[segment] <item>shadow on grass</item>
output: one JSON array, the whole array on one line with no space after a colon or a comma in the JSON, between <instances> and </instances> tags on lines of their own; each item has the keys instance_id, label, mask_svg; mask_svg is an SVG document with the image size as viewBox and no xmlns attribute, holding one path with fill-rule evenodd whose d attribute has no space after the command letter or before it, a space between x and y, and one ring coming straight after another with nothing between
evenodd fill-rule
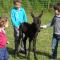
<instances>
[{"instance_id":1,"label":"shadow on grass","mask_svg":"<svg viewBox=\"0 0 60 60\"><path fill-rule=\"evenodd\" d=\"M50 60L51 56L50 54L46 52L36 51L37 56L38 55L42 55L48 57ZM10 55L14 58L15 58L14 53L14 49L7 47L9 48L7 48ZM26 59L28 58L24 56L26 55L20 52L18 55L18 56L15 57L19 57L21 59ZM32 50L31 52L33 52Z\"/></svg>"},{"instance_id":2,"label":"shadow on grass","mask_svg":"<svg viewBox=\"0 0 60 60\"><path fill-rule=\"evenodd\" d=\"M21 59L25 59L27 58L23 55L26 55L21 52L16 56L14 54L14 49L9 47L7 47L9 55L10 55L14 58L16 59L18 57Z\"/></svg>"},{"instance_id":3,"label":"shadow on grass","mask_svg":"<svg viewBox=\"0 0 60 60\"><path fill-rule=\"evenodd\" d=\"M59 58L56 60L60 60L60 58Z\"/></svg>"},{"instance_id":4,"label":"shadow on grass","mask_svg":"<svg viewBox=\"0 0 60 60\"><path fill-rule=\"evenodd\" d=\"M27 59L27 57L23 55L19 54L18 57L21 59Z\"/></svg>"},{"instance_id":5,"label":"shadow on grass","mask_svg":"<svg viewBox=\"0 0 60 60\"><path fill-rule=\"evenodd\" d=\"M13 56L14 58L14 49L9 47L7 47L9 55Z\"/></svg>"},{"instance_id":6,"label":"shadow on grass","mask_svg":"<svg viewBox=\"0 0 60 60\"><path fill-rule=\"evenodd\" d=\"M50 54L46 52L36 51L37 55L42 55L48 57L50 60L51 56Z\"/></svg>"},{"instance_id":7,"label":"shadow on grass","mask_svg":"<svg viewBox=\"0 0 60 60\"><path fill-rule=\"evenodd\" d=\"M38 55L46 56L47 58L51 59L51 55L50 54L46 52L40 51L37 50L36 53ZM31 52L33 52L34 53L32 49ZM27 51L29 50L28 48Z\"/></svg>"},{"instance_id":8,"label":"shadow on grass","mask_svg":"<svg viewBox=\"0 0 60 60\"><path fill-rule=\"evenodd\" d=\"M49 59L51 59L51 55L49 53L41 51L36 51L37 56L40 55L45 56ZM20 59L25 59L23 58L27 59L26 58L28 59L29 58L21 55L20 56L19 55ZM31 52L33 52L32 49Z\"/></svg>"}]
</instances>

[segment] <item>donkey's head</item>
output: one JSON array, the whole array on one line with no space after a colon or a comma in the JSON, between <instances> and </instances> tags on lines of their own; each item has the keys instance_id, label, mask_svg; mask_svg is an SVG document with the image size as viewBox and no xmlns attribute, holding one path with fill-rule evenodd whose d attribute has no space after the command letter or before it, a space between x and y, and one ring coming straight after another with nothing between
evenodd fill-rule
<instances>
[{"instance_id":1,"label":"donkey's head","mask_svg":"<svg viewBox=\"0 0 60 60\"><path fill-rule=\"evenodd\" d=\"M37 30L40 31L40 27L41 21L41 16L43 15L43 11L42 11L39 16L34 16L34 14L32 12L31 15L33 19L33 22L36 26Z\"/></svg>"}]
</instances>

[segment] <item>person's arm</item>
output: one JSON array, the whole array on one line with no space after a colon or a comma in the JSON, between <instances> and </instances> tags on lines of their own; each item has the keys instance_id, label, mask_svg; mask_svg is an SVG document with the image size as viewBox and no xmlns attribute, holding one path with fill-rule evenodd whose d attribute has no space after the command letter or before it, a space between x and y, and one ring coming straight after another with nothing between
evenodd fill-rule
<instances>
[{"instance_id":1,"label":"person's arm","mask_svg":"<svg viewBox=\"0 0 60 60\"><path fill-rule=\"evenodd\" d=\"M4 32L0 34L1 35L0 38L0 44L1 46L5 46L7 42L7 38L5 33Z\"/></svg>"},{"instance_id":2,"label":"person's arm","mask_svg":"<svg viewBox=\"0 0 60 60\"><path fill-rule=\"evenodd\" d=\"M24 22L27 22L27 16L25 10L23 8L24 15L23 20L24 18Z\"/></svg>"},{"instance_id":3,"label":"person's arm","mask_svg":"<svg viewBox=\"0 0 60 60\"><path fill-rule=\"evenodd\" d=\"M46 25L42 25L39 27L43 28L47 28L54 25L55 21L54 17L51 22L50 22Z\"/></svg>"},{"instance_id":4,"label":"person's arm","mask_svg":"<svg viewBox=\"0 0 60 60\"><path fill-rule=\"evenodd\" d=\"M54 16L50 25L51 26L53 26L55 22L55 16Z\"/></svg>"},{"instance_id":5,"label":"person's arm","mask_svg":"<svg viewBox=\"0 0 60 60\"><path fill-rule=\"evenodd\" d=\"M46 28L50 27L50 25L51 23L46 24L48 25L41 25L40 28Z\"/></svg>"},{"instance_id":6,"label":"person's arm","mask_svg":"<svg viewBox=\"0 0 60 60\"><path fill-rule=\"evenodd\" d=\"M13 10L11 10L11 19L13 26L18 27L19 25L18 26L18 21L16 21L15 15Z\"/></svg>"}]
</instances>

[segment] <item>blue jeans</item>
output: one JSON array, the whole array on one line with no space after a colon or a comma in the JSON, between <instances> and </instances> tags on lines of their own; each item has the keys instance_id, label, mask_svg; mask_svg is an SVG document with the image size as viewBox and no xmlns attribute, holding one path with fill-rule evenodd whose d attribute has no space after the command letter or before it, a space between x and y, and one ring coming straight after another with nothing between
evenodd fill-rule
<instances>
[{"instance_id":1,"label":"blue jeans","mask_svg":"<svg viewBox=\"0 0 60 60\"><path fill-rule=\"evenodd\" d=\"M60 39L60 35L54 34L53 33L52 44L52 58L55 59L57 58L57 53L58 43Z\"/></svg>"},{"instance_id":2,"label":"blue jeans","mask_svg":"<svg viewBox=\"0 0 60 60\"><path fill-rule=\"evenodd\" d=\"M6 48L0 48L0 60L8 60L8 53Z\"/></svg>"}]
</instances>

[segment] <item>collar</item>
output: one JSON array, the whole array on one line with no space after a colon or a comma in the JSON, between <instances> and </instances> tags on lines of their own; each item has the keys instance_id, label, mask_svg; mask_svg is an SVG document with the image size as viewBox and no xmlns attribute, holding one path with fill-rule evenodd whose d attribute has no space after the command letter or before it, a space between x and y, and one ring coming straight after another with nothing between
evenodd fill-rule
<instances>
[{"instance_id":1,"label":"collar","mask_svg":"<svg viewBox=\"0 0 60 60\"><path fill-rule=\"evenodd\" d=\"M21 8L20 8L17 10L21 10Z\"/></svg>"},{"instance_id":2,"label":"collar","mask_svg":"<svg viewBox=\"0 0 60 60\"><path fill-rule=\"evenodd\" d=\"M16 7L13 8L19 11L23 10L22 9L22 8L21 6L18 10Z\"/></svg>"},{"instance_id":3,"label":"collar","mask_svg":"<svg viewBox=\"0 0 60 60\"><path fill-rule=\"evenodd\" d=\"M22 7L21 7L17 10L22 11Z\"/></svg>"},{"instance_id":4,"label":"collar","mask_svg":"<svg viewBox=\"0 0 60 60\"><path fill-rule=\"evenodd\" d=\"M58 17L60 17L60 15L55 15Z\"/></svg>"}]
</instances>

